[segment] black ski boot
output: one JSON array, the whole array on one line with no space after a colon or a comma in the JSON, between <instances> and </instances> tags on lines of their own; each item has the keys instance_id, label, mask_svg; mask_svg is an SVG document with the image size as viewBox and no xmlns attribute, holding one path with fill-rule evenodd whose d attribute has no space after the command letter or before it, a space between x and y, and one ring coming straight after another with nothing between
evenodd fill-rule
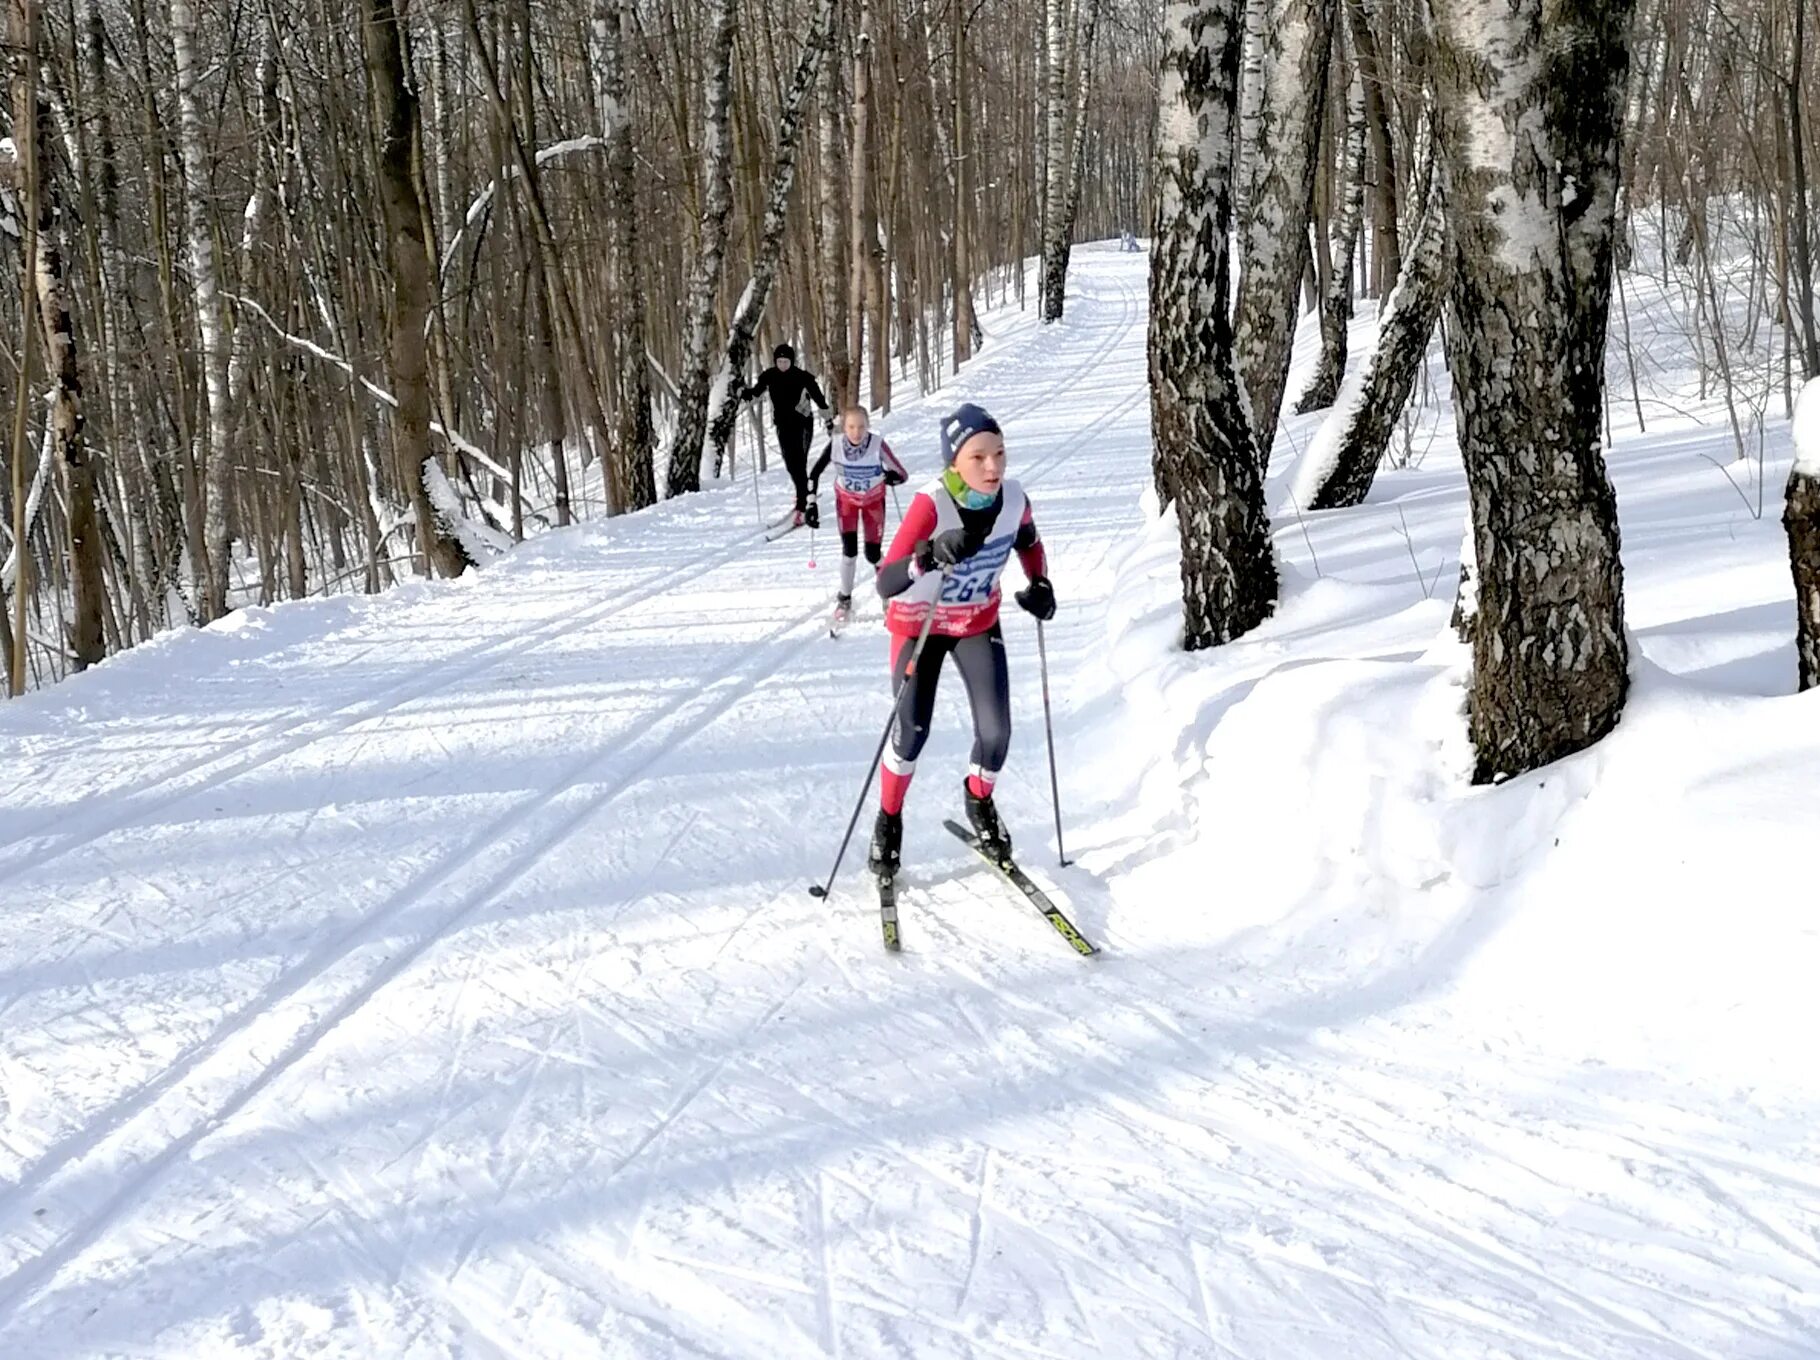
<instances>
[{"instance_id":1,"label":"black ski boot","mask_svg":"<svg viewBox=\"0 0 1820 1360\"><path fill-rule=\"evenodd\" d=\"M999 818L991 795L975 796L968 782L963 782L963 789L968 820L983 850L992 858L1000 863L1009 862L1012 852L1011 837Z\"/></svg>"},{"instance_id":2,"label":"black ski boot","mask_svg":"<svg viewBox=\"0 0 1820 1360\"><path fill-rule=\"evenodd\" d=\"M899 869L901 861L902 820L900 815L882 810L878 813L870 846L868 865L874 873L883 876L894 876Z\"/></svg>"}]
</instances>

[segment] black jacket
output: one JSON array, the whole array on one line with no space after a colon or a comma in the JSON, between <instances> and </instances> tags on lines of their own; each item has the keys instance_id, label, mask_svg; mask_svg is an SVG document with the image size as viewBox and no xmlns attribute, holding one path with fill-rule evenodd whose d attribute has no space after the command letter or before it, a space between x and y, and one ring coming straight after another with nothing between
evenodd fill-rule
<instances>
[{"instance_id":1,"label":"black jacket","mask_svg":"<svg viewBox=\"0 0 1820 1360\"><path fill-rule=\"evenodd\" d=\"M781 427L806 423L808 418L800 415L797 409L806 391L813 404L827 413L829 404L815 377L794 363L788 371L778 369L774 364L763 371L756 383L744 389L741 396L748 401L768 392L772 402L774 422Z\"/></svg>"}]
</instances>

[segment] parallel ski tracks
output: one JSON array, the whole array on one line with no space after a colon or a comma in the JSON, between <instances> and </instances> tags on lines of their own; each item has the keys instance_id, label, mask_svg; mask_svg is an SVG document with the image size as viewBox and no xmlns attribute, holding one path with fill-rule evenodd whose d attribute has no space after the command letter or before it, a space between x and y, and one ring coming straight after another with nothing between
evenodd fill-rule
<instances>
[{"instance_id":1,"label":"parallel ski tracks","mask_svg":"<svg viewBox=\"0 0 1820 1360\"><path fill-rule=\"evenodd\" d=\"M22 1263L0 1281L0 1325L15 1317L210 1134L225 1124L312 1052L319 1043L441 940L493 902L573 832L824 636L821 600L757 641L741 647L697 689L648 718L629 743L579 758L545 788L502 814L463 848L392 892L377 907L292 966L149 1080L134 1088L33 1164L0 1201L0 1238L29 1235L33 1201L72 1186L98 1156L105 1166L137 1161L136 1170L33 1257L22 1247ZM158 810L465 679L474 662L544 644L643 603L666 589L673 573L666 568L651 573L618 598L432 662L386 690L273 733L271 745L247 753L228 768L179 788L175 784L223 756L201 756L140 786L125 811L0 867L0 883L42 866ZM400 947L383 939L385 927L460 871L492 854L502 839L528 830L545 813L554 819L505 856L433 926ZM1008 408L1013 416L1042 407L1127 339L1142 306L1135 289L1123 288L1121 321L1105 340L1035 398ZM1030 463L1020 479L1036 482L1142 396L1128 397ZM187 1125L154 1149L132 1147L132 1129L146 1120ZM352 974L332 1004L310 1003L304 993L343 966ZM159 1108L187 1086L207 1086L219 1065L218 1091L161 1113ZM762 542L753 530L713 557L709 569L729 564ZM285 1036L283 1025L260 1024L293 1004L307 1013ZM625 1160L634 1161L680 1111L671 1111ZM624 766L609 782L587 793L574 793L617 762ZM685 1105L699 1098L719 1076L723 1063L686 1093ZM800 977L783 989L775 1011L802 985ZM754 666L749 658L768 649L775 654Z\"/></svg>"}]
</instances>

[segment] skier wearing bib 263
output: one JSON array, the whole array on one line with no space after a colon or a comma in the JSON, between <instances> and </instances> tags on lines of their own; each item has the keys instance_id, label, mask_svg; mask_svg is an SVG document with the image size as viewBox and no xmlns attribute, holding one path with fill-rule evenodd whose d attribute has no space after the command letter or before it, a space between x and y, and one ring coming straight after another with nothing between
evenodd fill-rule
<instances>
[{"instance_id":1,"label":"skier wearing bib 263","mask_svg":"<svg viewBox=\"0 0 1820 1360\"><path fill-rule=\"evenodd\" d=\"M765 370L755 383L742 390L742 399L749 400L768 393L772 403L774 425L781 455L794 485L796 523L803 523L808 502L808 457L814 434L813 412L817 407L824 413L829 412L829 404L814 376L797 366L795 349L788 344L779 344L774 350L773 365Z\"/></svg>"},{"instance_id":2,"label":"skier wearing bib 263","mask_svg":"<svg viewBox=\"0 0 1820 1360\"><path fill-rule=\"evenodd\" d=\"M833 435L811 471L811 507L815 507L821 474L832 464L835 470L835 500L842 551L839 591L835 615L835 628L843 626L849 616L862 526L867 560L876 568L880 564L887 488L905 483L908 475L886 441L869 430L869 417L863 407L854 406L843 413L841 430Z\"/></svg>"},{"instance_id":3,"label":"skier wearing bib 263","mask_svg":"<svg viewBox=\"0 0 1820 1360\"><path fill-rule=\"evenodd\" d=\"M900 862L903 805L917 759L928 736L942 664L951 655L967 690L976 734L963 794L968 818L988 855L1008 859L1012 845L992 801L992 789L1007 756L1011 733L1007 663L999 620L1001 575L1014 550L1030 584L1015 596L1019 605L1041 621L1054 617L1055 597L1046 573L1046 556L1023 487L1004 477L1006 454L1000 427L983 408L967 403L944 420L941 431L946 471L914 496L877 578L892 639L892 668L898 696L895 724L883 760L880 806L869 861L875 873L895 874ZM926 645L908 675L917 638L934 610Z\"/></svg>"}]
</instances>

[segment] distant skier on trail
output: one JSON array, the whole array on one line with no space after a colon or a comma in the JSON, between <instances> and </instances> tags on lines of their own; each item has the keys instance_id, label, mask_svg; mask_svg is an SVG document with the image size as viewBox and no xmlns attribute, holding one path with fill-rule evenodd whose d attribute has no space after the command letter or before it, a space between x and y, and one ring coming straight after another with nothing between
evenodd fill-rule
<instances>
[{"instance_id":1,"label":"distant skier on trail","mask_svg":"<svg viewBox=\"0 0 1820 1360\"><path fill-rule=\"evenodd\" d=\"M850 618L862 526L867 560L877 569L881 559L887 488L904 483L909 475L884 439L869 429L869 416L863 407L853 406L843 412L840 430L832 433L820 457L810 472L810 523L818 522L819 477L832 464L835 469L835 504L842 551L839 591L830 630L837 635Z\"/></svg>"},{"instance_id":2,"label":"distant skier on trail","mask_svg":"<svg viewBox=\"0 0 1820 1360\"><path fill-rule=\"evenodd\" d=\"M772 365L740 393L742 400L751 400L767 392L771 398L774 426L781 455L793 483L795 495L794 523L815 526L815 514L809 507L808 457L814 435L813 411L818 407L826 416L830 406L814 375L797 366L795 349L784 342L774 348Z\"/></svg>"},{"instance_id":3,"label":"distant skier on trail","mask_svg":"<svg viewBox=\"0 0 1820 1360\"><path fill-rule=\"evenodd\" d=\"M1017 552L1029 585L1014 596L1021 607L1041 621L1054 617L1055 605L1044 548L1022 485L1005 477L1006 449L999 425L982 407L966 403L945 419L940 430L946 471L915 494L876 579L879 592L887 601L886 623L892 637L892 672L898 695L896 717L883 758L880 806L870 850L870 867L879 875L895 875L901 860L902 810L917 760L929 734L943 660L952 655L968 693L976 736L963 792L968 819L985 853L1001 862L1010 858L1011 842L992 801L993 788L1008 753L1011 731L1008 669L999 619L1001 576L1012 552ZM931 609L934 613L920 658L912 655Z\"/></svg>"}]
</instances>

